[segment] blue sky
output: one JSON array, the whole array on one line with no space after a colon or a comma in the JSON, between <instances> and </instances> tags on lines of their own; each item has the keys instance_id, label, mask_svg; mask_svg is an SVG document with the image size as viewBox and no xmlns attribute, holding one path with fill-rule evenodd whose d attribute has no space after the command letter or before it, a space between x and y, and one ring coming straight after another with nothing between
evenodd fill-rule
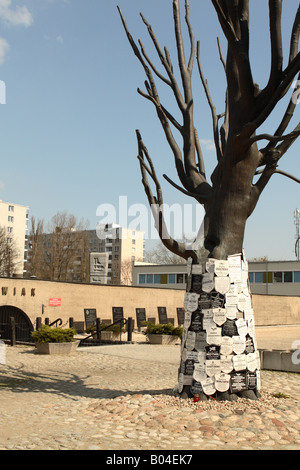
<instances>
[{"instance_id":1,"label":"blue sky","mask_svg":"<svg viewBox=\"0 0 300 470\"><path fill-rule=\"evenodd\" d=\"M6 105L0 105L0 128L2 163L0 177L0 199L29 206L30 214L48 221L56 212L64 210L90 222L90 228L95 228L97 221L96 210L99 205L111 203L118 209L119 196L128 196L128 206L138 203L148 205L141 182L138 162L135 129L140 129L159 174L165 173L177 181L173 164L173 160L152 106L135 91L144 85L145 76L127 41L116 9L119 4L134 37L143 39L149 53L153 51L147 32L139 16L141 11L153 26L162 46L167 45L175 61L172 22L172 0L0 0L0 79L6 83ZM294 259L295 230L293 216L294 209L300 208L300 186L281 176L275 175L246 226L245 248L248 258L267 256L271 259ZM202 65L219 113L223 112L225 83L216 45L216 37L222 35L210 0L190 0L192 22L196 38L201 41ZM255 80L263 87L268 76L270 58L268 33L267 0L253 2L251 47ZM195 65L194 80L198 132L202 142L209 175L217 162L211 146L212 132L210 113L199 83L198 73ZM300 138L281 161L280 168L300 177ZM298 0L288 0L284 5L283 21L286 53L291 26L298 4ZM186 204L192 202L162 180L165 202ZM281 115L280 108L264 130L274 134ZM171 110L175 110L171 95L163 99ZM294 123L299 122L299 112L297 108Z\"/></svg>"}]
</instances>

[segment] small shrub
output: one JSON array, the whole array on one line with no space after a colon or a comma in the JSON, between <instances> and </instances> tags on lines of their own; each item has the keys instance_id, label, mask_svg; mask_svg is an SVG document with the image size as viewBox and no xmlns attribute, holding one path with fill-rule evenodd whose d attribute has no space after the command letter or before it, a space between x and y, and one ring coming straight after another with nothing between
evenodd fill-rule
<instances>
[{"instance_id":1,"label":"small shrub","mask_svg":"<svg viewBox=\"0 0 300 470\"><path fill-rule=\"evenodd\" d=\"M76 333L75 329L70 328L68 329L56 328L52 328L44 324L40 329L33 332L32 337L35 342L42 343L55 343L72 342L73 338Z\"/></svg>"},{"instance_id":2,"label":"small shrub","mask_svg":"<svg viewBox=\"0 0 300 470\"><path fill-rule=\"evenodd\" d=\"M154 324L150 322L143 322L143 326L144 324L146 326L146 330L144 332L145 335L152 334L157 334L170 335L177 336L181 338L182 336L182 327L178 326L179 327L174 327L171 323L165 324Z\"/></svg>"}]
</instances>

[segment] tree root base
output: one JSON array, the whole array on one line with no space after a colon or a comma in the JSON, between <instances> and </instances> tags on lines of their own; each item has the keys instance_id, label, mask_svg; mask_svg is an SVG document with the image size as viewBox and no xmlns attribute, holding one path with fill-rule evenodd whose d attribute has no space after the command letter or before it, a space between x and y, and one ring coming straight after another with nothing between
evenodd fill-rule
<instances>
[{"instance_id":1,"label":"tree root base","mask_svg":"<svg viewBox=\"0 0 300 470\"><path fill-rule=\"evenodd\" d=\"M223 392L217 392L212 396L208 396L203 393L199 394L199 401L207 401L211 399L218 401L236 401L240 398L249 399L247 400L257 401L261 397L260 393L256 390L246 390L237 393ZM185 386L181 394L180 393L180 398L185 399L191 399L195 397L191 392L189 386Z\"/></svg>"}]
</instances>

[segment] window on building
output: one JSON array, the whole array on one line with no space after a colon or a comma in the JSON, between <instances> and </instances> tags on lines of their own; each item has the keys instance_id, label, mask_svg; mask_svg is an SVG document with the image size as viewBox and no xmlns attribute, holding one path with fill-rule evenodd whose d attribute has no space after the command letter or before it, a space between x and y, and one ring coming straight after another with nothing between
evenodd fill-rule
<instances>
[{"instance_id":1,"label":"window on building","mask_svg":"<svg viewBox=\"0 0 300 470\"><path fill-rule=\"evenodd\" d=\"M175 284L176 282L176 275L174 274L169 274L168 277L168 283L171 284Z\"/></svg>"},{"instance_id":2,"label":"window on building","mask_svg":"<svg viewBox=\"0 0 300 470\"><path fill-rule=\"evenodd\" d=\"M14 222L14 217L12 216L8 216L8 222Z\"/></svg>"},{"instance_id":3,"label":"window on building","mask_svg":"<svg viewBox=\"0 0 300 470\"><path fill-rule=\"evenodd\" d=\"M274 283L282 283L282 274L284 273L280 272L275 272L273 273Z\"/></svg>"},{"instance_id":4,"label":"window on building","mask_svg":"<svg viewBox=\"0 0 300 470\"><path fill-rule=\"evenodd\" d=\"M161 275L159 274L154 274L154 284L160 284L161 282Z\"/></svg>"},{"instance_id":5,"label":"window on building","mask_svg":"<svg viewBox=\"0 0 300 470\"><path fill-rule=\"evenodd\" d=\"M161 274L161 282L159 283L164 284L168 284L168 275L166 274Z\"/></svg>"},{"instance_id":6,"label":"window on building","mask_svg":"<svg viewBox=\"0 0 300 470\"><path fill-rule=\"evenodd\" d=\"M263 283L264 279L263 280L264 276L264 273L262 272L255 272L254 274L255 278L254 282L257 284L259 284Z\"/></svg>"},{"instance_id":7,"label":"window on building","mask_svg":"<svg viewBox=\"0 0 300 470\"><path fill-rule=\"evenodd\" d=\"M287 283L292 283L293 281L293 273L291 272L286 272L282 273L284 274L284 282Z\"/></svg>"},{"instance_id":8,"label":"window on building","mask_svg":"<svg viewBox=\"0 0 300 470\"><path fill-rule=\"evenodd\" d=\"M14 212L14 206L13 205L9 205L8 207L8 211L10 212Z\"/></svg>"},{"instance_id":9,"label":"window on building","mask_svg":"<svg viewBox=\"0 0 300 470\"><path fill-rule=\"evenodd\" d=\"M177 274L177 283L179 284L183 284L184 282L184 274Z\"/></svg>"},{"instance_id":10,"label":"window on building","mask_svg":"<svg viewBox=\"0 0 300 470\"><path fill-rule=\"evenodd\" d=\"M294 272L294 281L295 283L299 283L300 281L300 271L296 272Z\"/></svg>"},{"instance_id":11,"label":"window on building","mask_svg":"<svg viewBox=\"0 0 300 470\"><path fill-rule=\"evenodd\" d=\"M139 274L139 284L146 284L146 275L144 274Z\"/></svg>"},{"instance_id":12,"label":"window on building","mask_svg":"<svg viewBox=\"0 0 300 470\"><path fill-rule=\"evenodd\" d=\"M263 274L263 281L266 285L266 283L270 284L273 283L273 273L271 272L266 272L264 273Z\"/></svg>"},{"instance_id":13,"label":"window on building","mask_svg":"<svg viewBox=\"0 0 300 470\"><path fill-rule=\"evenodd\" d=\"M253 272L249 272L249 281L252 285L254 282L254 273Z\"/></svg>"},{"instance_id":14,"label":"window on building","mask_svg":"<svg viewBox=\"0 0 300 470\"><path fill-rule=\"evenodd\" d=\"M11 227L7 227L7 233L12 233L13 232L13 228Z\"/></svg>"},{"instance_id":15,"label":"window on building","mask_svg":"<svg viewBox=\"0 0 300 470\"><path fill-rule=\"evenodd\" d=\"M153 274L147 274L146 277L146 284L153 284Z\"/></svg>"}]
</instances>

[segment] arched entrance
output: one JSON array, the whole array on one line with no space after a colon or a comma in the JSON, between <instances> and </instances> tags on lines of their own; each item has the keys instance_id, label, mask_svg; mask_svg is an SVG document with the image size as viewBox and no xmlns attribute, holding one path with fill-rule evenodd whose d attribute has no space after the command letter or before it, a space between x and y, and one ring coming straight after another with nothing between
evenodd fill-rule
<instances>
[{"instance_id":1,"label":"arched entrance","mask_svg":"<svg viewBox=\"0 0 300 470\"><path fill-rule=\"evenodd\" d=\"M34 329L32 324L29 318L23 311L16 307L12 306L0 306L0 339L5 340L10 339L10 318L13 317L15 318L16 332L16 341L22 341L27 342L31 341L31 333Z\"/></svg>"}]
</instances>

